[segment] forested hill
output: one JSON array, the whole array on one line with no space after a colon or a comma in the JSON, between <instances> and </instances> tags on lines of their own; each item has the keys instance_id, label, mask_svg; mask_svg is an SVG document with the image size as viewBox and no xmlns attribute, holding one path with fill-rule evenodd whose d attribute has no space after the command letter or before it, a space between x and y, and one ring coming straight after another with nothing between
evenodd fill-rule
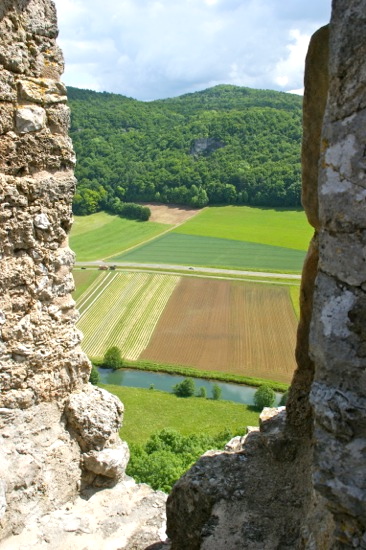
<instances>
[{"instance_id":1,"label":"forested hill","mask_svg":"<svg viewBox=\"0 0 366 550\"><path fill-rule=\"evenodd\" d=\"M201 207L207 204L245 204L275 206L300 206L300 176L301 100L300 96L265 90L258 90L226 85L220 85L213 88L171 99L143 102L119 95L68 88L69 101L72 115L71 135L78 159L76 173L79 183L74 205L75 214L88 214L101 209L117 213L120 202L155 201L186 204Z\"/></svg>"}]
</instances>

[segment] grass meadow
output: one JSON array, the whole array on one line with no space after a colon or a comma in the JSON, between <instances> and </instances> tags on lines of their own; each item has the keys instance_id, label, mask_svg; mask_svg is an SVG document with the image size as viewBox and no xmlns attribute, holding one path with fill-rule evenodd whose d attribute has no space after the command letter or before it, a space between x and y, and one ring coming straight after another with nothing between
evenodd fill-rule
<instances>
[{"instance_id":1,"label":"grass meadow","mask_svg":"<svg viewBox=\"0 0 366 550\"><path fill-rule=\"evenodd\" d=\"M126 262L148 264L163 264L186 265L248 270L287 272L301 272L305 252L301 250L250 242L205 236L188 235L175 232L171 232L152 241L120 255L115 256L110 260L118 262Z\"/></svg>"},{"instance_id":2,"label":"grass meadow","mask_svg":"<svg viewBox=\"0 0 366 550\"><path fill-rule=\"evenodd\" d=\"M196 216L174 230L174 233L211 237L250 242L305 251L308 246L313 230L307 221L304 211L300 210L264 208L259 208L243 206L223 206L221 207L210 207L203 210Z\"/></svg>"},{"instance_id":3,"label":"grass meadow","mask_svg":"<svg viewBox=\"0 0 366 550\"><path fill-rule=\"evenodd\" d=\"M100 212L89 216L75 216L75 220L71 231L70 240L70 246L76 254L76 260L79 262L100 260L111 256L129 248L137 245L164 232L173 226L152 222L141 222L122 218L110 215L104 212Z\"/></svg>"},{"instance_id":4,"label":"grass meadow","mask_svg":"<svg viewBox=\"0 0 366 550\"><path fill-rule=\"evenodd\" d=\"M160 391L108 385L103 387L118 397L125 406L125 412L123 426L120 431L121 437L129 443L144 443L152 433L164 428L174 428L184 435L188 435L196 433L204 433L208 435L215 435L221 431L228 429L238 434L244 434L247 425L258 426L259 412L248 406L227 401L218 401L193 397L189 398L180 398L172 394Z\"/></svg>"}]
</instances>

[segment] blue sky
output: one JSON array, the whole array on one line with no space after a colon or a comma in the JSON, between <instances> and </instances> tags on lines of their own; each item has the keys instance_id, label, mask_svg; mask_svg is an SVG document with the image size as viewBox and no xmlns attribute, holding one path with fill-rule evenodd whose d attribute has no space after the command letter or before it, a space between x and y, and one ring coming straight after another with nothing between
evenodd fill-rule
<instances>
[{"instance_id":1,"label":"blue sky","mask_svg":"<svg viewBox=\"0 0 366 550\"><path fill-rule=\"evenodd\" d=\"M309 39L312 33L330 20L331 0L55 0L58 13L60 34L59 43L63 50L66 64L63 80L67 85L117 93L143 100L171 97L207 88L222 83L258 88L291 91L302 89L304 60Z\"/></svg>"}]
</instances>

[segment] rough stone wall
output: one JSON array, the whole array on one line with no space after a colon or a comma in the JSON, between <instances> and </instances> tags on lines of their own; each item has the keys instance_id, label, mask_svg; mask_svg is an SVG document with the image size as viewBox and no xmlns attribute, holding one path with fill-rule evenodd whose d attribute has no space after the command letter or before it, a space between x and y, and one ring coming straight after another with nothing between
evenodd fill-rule
<instances>
[{"instance_id":1,"label":"rough stone wall","mask_svg":"<svg viewBox=\"0 0 366 550\"><path fill-rule=\"evenodd\" d=\"M340 548L366 548L366 327L366 164L365 155L366 133L366 2L362 0L350 0L346 2L338 0L333 2L330 36L329 92L323 128L321 154L319 169L319 270L317 276L310 336L310 351L315 364L315 378L310 395L315 417L314 483L317 490L324 496L336 522L336 536Z\"/></svg>"},{"instance_id":2,"label":"rough stone wall","mask_svg":"<svg viewBox=\"0 0 366 550\"><path fill-rule=\"evenodd\" d=\"M0 6L0 220L0 324L1 328L0 351L0 407L13 408L26 408L43 401L61 400L72 391L83 386L88 378L90 365L80 348L80 335L75 326L77 315L70 293L75 287L70 272L75 257L68 247L67 234L71 226L71 202L75 187L73 171L75 160L71 142L68 136L69 110L66 104L66 88L59 82L63 67L62 55L56 43L57 29L55 6L49 0L3 0Z\"/></svg>"}]
</instances>

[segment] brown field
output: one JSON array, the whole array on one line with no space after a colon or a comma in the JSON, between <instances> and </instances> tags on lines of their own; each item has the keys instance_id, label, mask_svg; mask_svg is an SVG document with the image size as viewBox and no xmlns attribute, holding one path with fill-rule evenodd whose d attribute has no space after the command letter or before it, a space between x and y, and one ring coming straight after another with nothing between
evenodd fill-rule
<instances>
[{"instance_id":1,"label":"brown field","mask_svg":"<svg viewBox=\"0 0 366 550\"><path fill-rule=\"evenodd\" d=\"M191 218L197 214L202 210L198 209L194 209L180 205L170 205L154 203L143 203L144 205L149 207L151 211L151 216L148 221L154 222L173 225L181 224Z\"/></svg>"},{"instance_id":2,"label":"brown field","mask_svg":"<svg viewBox=\"0 0 366 550\"><path fill-rule=\"evenodd\" d=\"M214 370L290 383L296 365L294 356L297 322L288 289L281 287L207 279L183 278L172 295L157 325L149 344L139 358L162 363L192 366L202 370Z\"/></svg>"}]
</instances>

